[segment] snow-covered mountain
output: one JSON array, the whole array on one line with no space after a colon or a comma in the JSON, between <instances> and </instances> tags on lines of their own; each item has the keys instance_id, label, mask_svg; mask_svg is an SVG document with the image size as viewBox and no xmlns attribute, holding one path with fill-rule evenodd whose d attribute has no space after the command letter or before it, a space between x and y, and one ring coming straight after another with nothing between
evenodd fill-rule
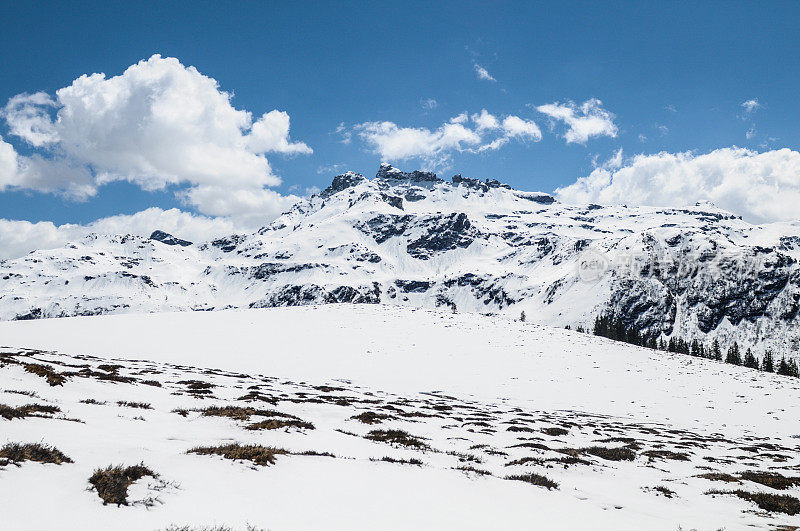
<instances>
[{"instance_id":1,"label":"snow-covered mountain","mask_svg":"<svg viewBox=\"0 0 800 531\"><path fill-rule=\"evenodd\" d=\"M283 306L340 302L455 308L459 311L519 315L524 311L528 320L559 326L590 326L597 314L621 317L626 325L651 336L719 339L724 347L735 339L760 351L769 346L789 355L798 347L800 299L800 222L756 226L706 203L684 208L666 208L560 204L550 194L519 191L497 181L454 177L447 182L428 172L403 172L384 163L373 180L352 171L335 177L331 185L254 234L237 234L204 243L191 243L157 230L151 237L93 235L59 250L35 251L22 258L0 262L0 318L5 320L111 313Z\"/></svg>"}]
</instances>

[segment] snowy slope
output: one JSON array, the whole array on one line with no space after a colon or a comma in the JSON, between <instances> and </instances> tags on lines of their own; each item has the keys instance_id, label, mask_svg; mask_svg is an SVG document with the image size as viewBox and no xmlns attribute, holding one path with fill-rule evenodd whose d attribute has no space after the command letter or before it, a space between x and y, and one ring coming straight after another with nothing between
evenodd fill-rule
<instances>
[{"instance_id":1,"label":"snowy slope","mask_svg":"<svg viewBox=\"0 0 800 531\"><path fill-rule=\"evenodd\" d=\"M284 308L85 317L0 323L0 403L14 407L30 403L56 405L61 411L29 418L0 419L0 444L38 442L54 445L75 462L58 465L28 462L0 467L3 525L13 529L163 529L171 525L226 525L243 530L246 523L262 529L485 529L489 528L594 529L748 529L800 525L800 516L760 510L755 504L731 495L707 495L712 488L798 497L798 484L781 491L741 477L742 472L776 472L789 479L798 475L800 380L695 358L652 351L582 334L504 318L376 305L327 305ZM160 476L140 479L130 488L130 506L104 505L86 481L95 469L114 464L133 465L142 462ZM186 453L192 447L234 443L272 445L289 451L270 466ZM245 429L263 415L237 419L205 415L208 406L252 407L293 415L314 426L255 430ZM427 446L422 448L369 440L370 431L403 429ZM530 473L541 474L559 484L552 490L505 477ZM25 369L31 364L44 365L67 378L61 387ZM389 415L379 423L367 425L351 417L368 412ZM632 452L632 460L614 460L597 448ZM152 410L119 406L117 401L151 403ZM421 465L374 461L384 458L421 460ZM309 450L336 456L300 455ZM48 510L36 510L45 499Z\"/></svg>"},{"instance_id":2,"label":"snowy slope","mask_svg":"<svg viewBox=\"0 0 800 531\"><path fill-rule=\"evenodd\" d=\"M724 347L736 340L755 349L757 354L770 347L791 357L800 345L800 266L800 223L753 226L733 215L706 204L679 209L560 204L547 194L517 191L498 182L454 177L451 183L426 172L405 173L383 164L373 180L351 172L336 177L331 185L254 234L241 234L193 245L160 232L152 239L130 236L95 236L56 251L37 251L25 257L0 263L0 318L8 320L110 313L272 307L336 302L377 303L519 316L524 310L529 320L552 325L589 326L600 313L621 316L626 324L650 336L719 339Z\"/></svg>"}]
</instances>

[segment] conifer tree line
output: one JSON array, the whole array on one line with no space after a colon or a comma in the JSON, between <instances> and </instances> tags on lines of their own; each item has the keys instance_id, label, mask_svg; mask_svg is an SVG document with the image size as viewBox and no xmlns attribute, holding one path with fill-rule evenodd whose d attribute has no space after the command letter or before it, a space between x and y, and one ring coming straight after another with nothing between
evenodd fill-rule
<instances>
[{"instance_id":1,"label":"conifer tree line","mask_svg":"<svg viewBox=\"0 0 800 531\"><path fill-rule=\"evenodd\" d=\"M593 331L594 335L653 349L699 357L742 366L766 372L776 372L781 375L800 377L797 363L792 359L787 359L783 355L780 361L776 363L772 352L767 349L760 363L749 347L743 355L737 342L733 343L724 354L716 338L709 347L695 338L690 342L678 337L671 337L666 343L663 338L658 338L654 335L646 335L632 327L627 327L621 318L605 315L599 315L595 320Z\"/></svg>"}]
</instances>

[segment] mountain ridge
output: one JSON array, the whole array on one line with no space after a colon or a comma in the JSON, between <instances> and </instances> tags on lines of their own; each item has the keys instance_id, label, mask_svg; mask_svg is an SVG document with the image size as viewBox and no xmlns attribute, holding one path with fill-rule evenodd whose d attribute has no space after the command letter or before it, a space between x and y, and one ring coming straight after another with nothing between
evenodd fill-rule
<instances>
[{"instance_id":1,"label":"mountain ridge","mask_svg":"<svg viewBox=\"0 0 800 531\"><path fill-rule=\"evenodd\" d=\"M520 191L498 181L466 178L456 174L449 182L428 171L405 172L383 163L373 180L353 171L336 176L329 187L297 204L273 222L252 234L237 234L194 244L158 230L149 238L127 235L92 235L58 250L36 251L24 257L0 262L0 275L6 287L0 295L0 318L5 320L112 313L284 306L318 303L374 303L427 307L448 307L462 311L505 314L516 318L524 311L528 319L550 325L590 327L596 315L614 315L644 335L665 338L672 336L753 346L758 353L769 347L791 356L797 349L800 335L797 318L800 307L800 223L753 225L708 203L682 208L564 205L547 193Z\"/></svg>"}]
</instances>

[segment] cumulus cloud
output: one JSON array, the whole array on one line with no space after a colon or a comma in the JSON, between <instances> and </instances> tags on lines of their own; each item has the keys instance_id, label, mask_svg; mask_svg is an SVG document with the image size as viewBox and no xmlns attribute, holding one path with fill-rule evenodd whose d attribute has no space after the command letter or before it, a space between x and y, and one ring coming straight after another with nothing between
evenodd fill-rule
<instances>
[{"instance_id":1,"label":"cumulus cloud","mask_svg":"<svg viewBox=\"0 0 800 531\"><path fill-rule=\"evenodd\" d=\"M19 257L33 250L58 248L69 242L74 242L91 233L108 234L134 234L147 237L155 230L160 229L190 241L201 242L237 232L256 230L259 226L248 223L239 218L211 218L186 212L176 209L163 210L159 208L150 208L131 215L117 215L101 219L85 225L77 224L56 225L48 221L34 222L0 219L0 259L9 259Z\"/></svg>"},{"instance_id":2,"label":"cumulus cloud","mask_svg":"<svg viewBox=\"0 0 800 531\"><path fill-rule=\"evenodd\" d=\"M589 203L670 206L690 205L700 200L707 200L724 209L742 215L744 219L757 223L799 219L797 207L800 202L800 153L787 148L771 151L759 152L741 148L730 147L699 155L691 152L637 155L623 162L619 160L597 167L588 176L579 178L574 184L555 190L559 200L568 203Z\"/></svg>"},{"instance_id":3,"label":"cumulus cloud","mask_svg":"<svg viewBox=\"0 0 800 531\"><path fill-rule=\"evenodd\" d=\"M356 125L354 129L365 143L384 160L393 161L415 158L421 159L430 166L440 166L446 163L452 153L461 152L475 153L498 149L513 139L521 141L539 141L542 137L541 131L535 122L512 115L500 119L483 108L480 113L461 113L433 130L426 128L402 127L393 122L368 122Z\"/></svg>"},{"instance_id":4,"label":"cumulus cloud","mask_svg":"<svg viewBox=\"0 0 800 531\"><path fill-rule=\"evenodd\" d=\"M457 122L447 122L435 130L424 128L401 127L392 122L368 122L357 125L356 129L362 139L373 147L375 152L381 155L385 160L401 160L416 157L428 159L432 159L444 154L449 151L462 151L468 146L473 146L480 143L482 137L474 131Z\"/></svg>"},{"instance_id":5,"label":"cumulus cloud","mask_svg":"<svg viewBox=\"0 0 800 531\"><path fill-rule=\"evenodd\" d=\"M83 167L74 164L62 158L48 159L36 154L28 157L20 156L11 144L4 141L0 136L0 192L10 189L29 188L48 192L59 193L74 199L85 199L96 192L92 175ZM63 189L63 180L68 180L70 184L69 188Z\"/></svg>"},{"instance_id":6,"label":"cumulus cloud","mask_svg":"<svg viewBox=\"0 0 800 531\"><path fill-rule=\"evenodd\" d=\"M250 150L256 153L266 153L273 152L287 154L312 154L313 150L303 142L291 142L289 138L290 118L286 112L274 110L264 114L252 127L250 133L247 137Z\"/></svg>"},{"instance_id":7,"label":"cumulus cloud","mask_svg":"<svg viewBox=\"0 0 800 531\"><path fill-rule=\"evenodd\" d=\"M6 142L0 136L0 191L8 187L17 185L19 169L18 154L12 145Z\"/></svg>"},{"instance_id":8,"label":"cumulus cloud","mask_svg":"<svg viewBox=\"0 0 800 531\"><path fill-rule=\"evenodd\" d=\"M500 123L498 119L493 115L489 113L486 109L482 109L481 114L473 114L471 118L476 125L479 130L491 130L496 129L500 127Z\"/></svg>"},{"instance_id":9,"label":"cumulus cloud","mask_svg":"<svg viewBox=\"0 0 800 531\"><path fill-rule=\"evenodd\" d=\"M9 186L50 192L59 191L75 197L86 197L96 194L98 186L112 181L127 180L149 191L174 187L201 212L224 215L240 213L262 206L265 202L251 200L256 196L268 197L266 188L281 183L265 155L271 153L289 155L313 153L306 143L292 141L289 134L290 115L275 109L255 120L251 112L233 108L230 94L221 90L216 80L180 63L177 59L155 55L127 68L121 75L110 77L100 74L83 75L55 93L55 99L44 93L22 94L11 98L2 113L11 134L35 147L48 149L35 157L19 157L15 180ZM0 174L0 183L8 181Z\"/></svg>"},{"instance_id":10,"label":"cumulus cloud","mask_svg":"<svg viewBox=\"0 0 800 531\"><path fill-rule=\"evenodd\" d=\"M486 69L477 63L474 63L474 68L477 75L479 79L493 82L497 81Z\"/></svg>"},{"instance_id":11,"label":"cumulus cloud","mask_svg":"<svg viewBox=\"0 0 800 531\"><path fill-rule=\"evenodd\" d=\"M618 128L614 121L615 115L602 108L602 102L598 99L593 98L579 105L572 102L547 104L536 107L538 111L550 117L553 123L562 121L566 127L564 137L567 143L586 143L589 138L600 136L617 137Z\"/></svg>"}]
</instances>

